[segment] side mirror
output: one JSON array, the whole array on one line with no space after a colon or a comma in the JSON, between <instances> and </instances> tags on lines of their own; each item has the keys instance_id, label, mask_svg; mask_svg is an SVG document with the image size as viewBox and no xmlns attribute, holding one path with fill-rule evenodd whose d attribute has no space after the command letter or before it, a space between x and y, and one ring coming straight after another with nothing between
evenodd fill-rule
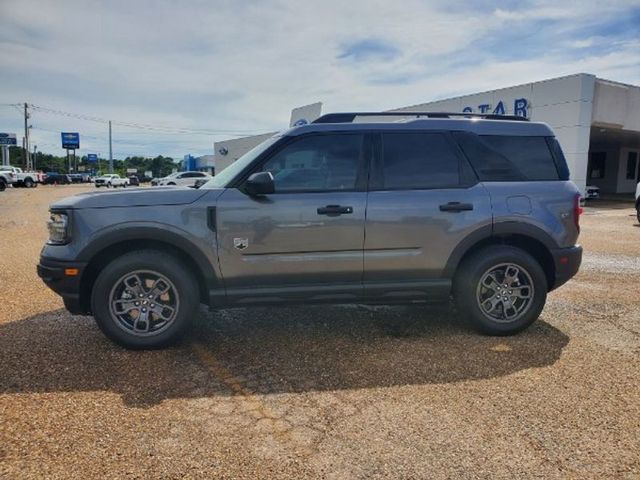
<instances>
[{"instance_id":1,"label":"side mirror","mask_svg":"<svg viewBox=\"0 0 640 480\"><path fill-rule=\"evenodd\" d=\"M257 172L250 176L245 183L245 191L251 196L257 196L271 194L275 192L274 180L271 172Z\"/></svg>"}]
</instances>

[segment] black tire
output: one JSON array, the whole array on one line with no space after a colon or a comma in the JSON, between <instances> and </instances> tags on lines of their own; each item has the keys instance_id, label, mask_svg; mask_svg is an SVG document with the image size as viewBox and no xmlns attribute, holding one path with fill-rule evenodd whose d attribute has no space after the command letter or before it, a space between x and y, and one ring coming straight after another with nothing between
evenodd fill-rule
<instances>
[{"instance_id":1,"label":"black tire","mask_svg":"<svg viewBox=\"0 0 640 480\"><path fill-rule=\"evenodd\" d=\"M176 183L172 182L170 182L166 185L172 186L176 186Z\"/></svg>"},{"instance_id":2,"label":"black tire","mask_svg":"<svg viewBox=\"0 0 640 480\"><path fill-rule=\"evenodd\" d=\"M5 191L7 186L5 180L0 178L0 192Z\"/></svg>"},{"instance_id":3,"label":"black tire","mask_svg":"<svg viewBox=\"0 0 640 480\"><path fill-rule=\"evenodd\" d=\"M23 183L24 187L29 188L31 188L35 186L35 184L31 178L26 178Z\"/></svg>"},{"instance_id":4,"label":"black tire","mask_svg":"<svg viewBox=\"0 0 640 480\"><path fill-rule=\"evenodd\" d=\"M103 268L95 282L91 297L91 305L93 314L99 327L105 335L118 344L129 349L153 349L165 347L179 340L195 317L200 303L198 286L194 277L178 259L166 253L153 250L139 250L122 255ZM156 333L138 334L132 332L130 327L120 320L110 307L110 298L118 289L122 279L134 272L151 272L166 277L175 289L172 296L174 300L178 299L175 309L176 313L171 322ZM133 314L141 314L138 308ZM134 295L133 300L138 299Z\"/></svg>"},{"instance_id":5,"label":"black tire","mask_svg":"<svg viewBox=\"0 0 640 480\"><path fill-rule=\"evenodd\" d=\"M637 220L640 225L640 204L636 207L637 213Z\"/></svg>"},{"instance_id":6,"label":"black tire","mask_svg":"<svg viewBox=\"0 0 640 480\"><path fill-rule=\"evenodd\" d=\"M526 328L538 318L545 304L548 287L545 273L539 263L528 253L518 248L505 245L494 245L483 248L464 260L459 266L454 281L453 293L457 308L463 321L484 334L501 336L515 334ZM497 273L492 272L495 279L500 273L500 268L509 271L505 265L513 265L520 269L519 279L509 283L504 277L498 278L500 285L496 284L497 290L479 284L484 279L488 279L492 269L497 268ZM530 295L530 301L510 296L516 288ZM498 319L483 310L481 305L492 305L493 301L496 309L493 315L504 318ZM503 302L492 294L504 295L508 303ZM510 311L514 320L504 319ZM533 288L527 291L526 284L530 281ZM519 313L515 314L519 305L522 309ZM503 285L512 285L505 290ZM510 273L516 272L511 268Z\"/></svg>"}]
</instances>

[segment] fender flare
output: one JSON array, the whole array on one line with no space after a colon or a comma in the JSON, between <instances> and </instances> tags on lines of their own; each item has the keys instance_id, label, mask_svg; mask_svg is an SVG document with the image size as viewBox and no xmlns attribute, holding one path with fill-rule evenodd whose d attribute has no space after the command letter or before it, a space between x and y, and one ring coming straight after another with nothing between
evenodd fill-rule
<instances>
[{"instance_id":1,"label":"fender flare","mask_svg":"<svg viewBox=\"0 0 640 480\"><path fill-rule=\"evenodd\" d=\"M548 233L533 224L519 221L503 221L481 227L468 235L454 248L446 264L443 274L445 278L453 278L460 262L467 253L480 242L507 235L519 235L524 237L528 237L539 242L550 252L560 247Z\"/></svg>"},{"instance_id":2,"label":"fender flare","mask_svg":"<svg viewBox=\"0 0 640 480\"><path fill-rule=\"evenodd\" d=\"M177 249L191 259L197 267L205 280L209 289L221 284L221 276L217 268L217 258L212 247L210 256L205 253L203 246L199 246L197 241L186 232L168 225L144 224L133 224L126 223L98 232L80 251L77 256L78 261L88 263L92 261L98 253L115 244L127 241L142 241L146 240L165 243Z\"/></svg>"}]
</instances>

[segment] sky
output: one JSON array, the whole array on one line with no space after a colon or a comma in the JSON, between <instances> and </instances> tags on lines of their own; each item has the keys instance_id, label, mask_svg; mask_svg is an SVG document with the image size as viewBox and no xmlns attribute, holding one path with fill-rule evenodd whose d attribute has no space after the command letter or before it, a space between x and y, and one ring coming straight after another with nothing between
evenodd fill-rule
<instances>
[{"instance_id":1,"label":"sky","mask_svg":"<svg viewBox=\"0 0 640 480\"><path fill-rule=\"evenodd\" d=\"M640 85L640 0L615 1L504 1L330 0L314 1L286 0L134 1L0 0L0 131L24 135L24 121L18 104L28 102L31 107L31 144L48 153L62 155L60 131L80 131L81 141L80 155L97 152L103 159L108 157L108 128L104 120L112 119L114 159L133 155L182 157L187 154L213 154L214 141L287 128L292 107L323 101L323 111L384 110L581 72L625 83Z\"/></svg>"}]
</instances>

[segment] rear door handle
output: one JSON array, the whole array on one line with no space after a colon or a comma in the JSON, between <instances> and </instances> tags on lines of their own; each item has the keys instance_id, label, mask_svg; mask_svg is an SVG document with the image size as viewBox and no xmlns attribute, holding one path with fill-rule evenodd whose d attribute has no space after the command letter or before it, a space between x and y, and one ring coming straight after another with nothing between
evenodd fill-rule
<instances>
[{"instance_id":1,"label":"rear door handle","mask_svg":"<svg viewBox=\"0 0 640 480\"><path fill-rule=\"evenodd\" d=\"M337 216L344 214L349 214L353 213L353 207L348 206L332 205L328 205L324 207L318 207L316 212L320 215Z\"/></svg>"},{"instance_id":2,"label":"rear door handle","mask_svg":"<svg viewBox=\"0 0 640 480\"><path fill-rule=\"evenodd\" d=\"M447 212L452 212L469 211L473 210L473 204L469 203L453 202L448 202L447 204L443 204L439 206L440 211Z\"/></svg>"}]
</instances>

